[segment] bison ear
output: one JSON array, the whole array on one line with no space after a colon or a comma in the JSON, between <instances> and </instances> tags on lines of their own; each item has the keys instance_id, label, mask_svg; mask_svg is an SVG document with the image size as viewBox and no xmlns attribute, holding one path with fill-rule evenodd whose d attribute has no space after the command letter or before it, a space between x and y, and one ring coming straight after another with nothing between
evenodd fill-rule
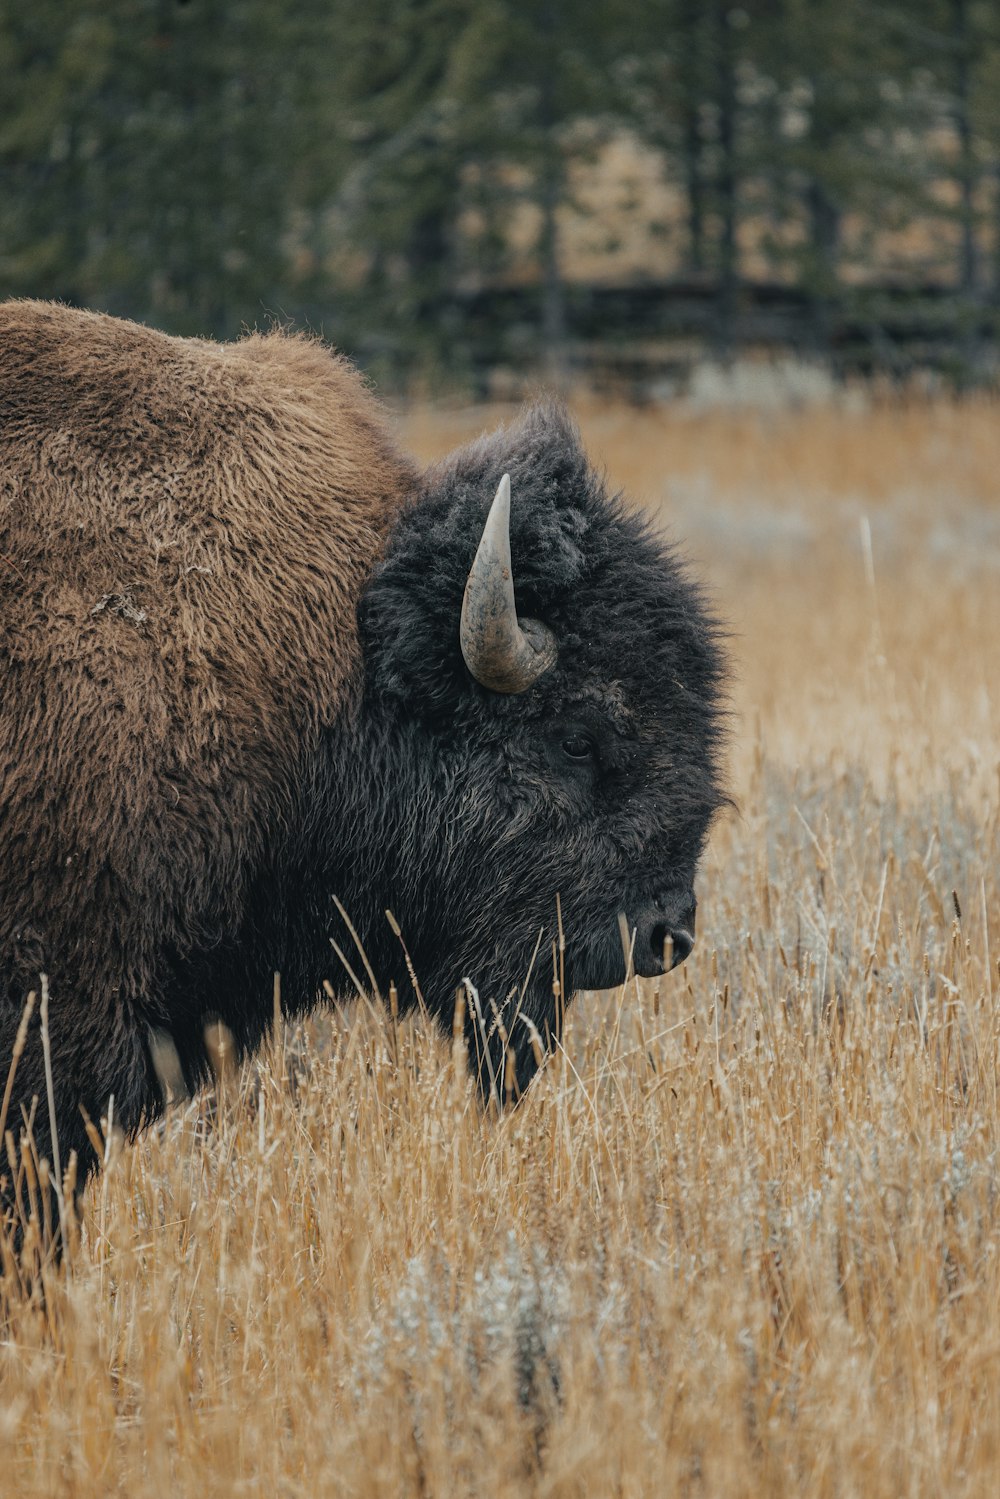
<instances>
[{"instance_id":1,"label":"bison ear","mask_svg":"<svg viewBox=\"0 0 1000 1499\"><path fill-rule=\"evenodd\" d=\"M514 694L527 690L557 661L558 647L552 631L541 622L528 618L519 621L516 613L510 551L510 478L504 473L492 505L466 585L461 616L460 638L463 657L472 676L483 686L493 691Z\"/></svg>"}]
</instances>

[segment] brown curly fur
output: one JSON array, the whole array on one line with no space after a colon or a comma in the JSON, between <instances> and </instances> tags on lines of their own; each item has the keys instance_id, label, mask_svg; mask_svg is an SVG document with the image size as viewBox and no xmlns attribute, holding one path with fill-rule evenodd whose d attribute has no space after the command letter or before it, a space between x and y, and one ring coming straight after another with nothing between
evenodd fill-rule
<instances>
[{"instance_id":1,"label":"brown curly fur","mask_svg":"<svg viewBox=\"0 0 1000 1499\"><path fill-rule=\"evenodd\" d=\"M414 476L355 369L313 340L277 332L227 345L171 338L141 326L52 304L23 301L0 306L0 981L0 1052L4 1074L17 1013L43 968L52 976L52 1041L64 1089L99 1110L116 1078L149 1070L138 1051L156 1014L164 953L180 970L186 953L226 941L241 919L245 880L285 818L297 768L358 681L357 602ZM40 1049L29 1043L14 1100L43 1092Z\"/></svg>"}]
</instances>

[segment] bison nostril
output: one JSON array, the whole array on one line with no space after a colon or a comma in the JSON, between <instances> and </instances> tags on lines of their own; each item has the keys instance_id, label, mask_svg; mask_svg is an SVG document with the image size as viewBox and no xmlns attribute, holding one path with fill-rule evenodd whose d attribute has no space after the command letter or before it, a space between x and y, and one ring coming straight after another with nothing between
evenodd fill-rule
<instances>
[{"instance_id":1,"label":"bison nostril","mask_svg":"<svg viewBox=\"0 0 1000 1499\"><path fill-rule=\"evenodd\" d=\"M667 942L670 938L670 931L666 924L661 922L654 925L651 931L650 938L651 947L655 957L662 960Z\"/></svg>"},{"instance_id":2,"label":"bison nostril","mask_svg":"<svg viewBox=\"0 0 1000 1499\"><path fill-rule=\"evenodd\" d=\"M694 936L688 929L681 927L674 930L672 934L673 942L673 966L677 966L685 961L692 951L694 944Z\"/></svg>"},{"instance_id":3,"label":"bison nostril","mask_svg":"<svg viewBox=\"0 0 1000 1499\"><path fill-rule=\"evenodd\" d=\"M694 946L694 935L685 927L672 927L664 922L655 924L651 933L651 940L654 956L663 963L664 970L678 966L686 960Z\"/></svg>"}]
</instances>

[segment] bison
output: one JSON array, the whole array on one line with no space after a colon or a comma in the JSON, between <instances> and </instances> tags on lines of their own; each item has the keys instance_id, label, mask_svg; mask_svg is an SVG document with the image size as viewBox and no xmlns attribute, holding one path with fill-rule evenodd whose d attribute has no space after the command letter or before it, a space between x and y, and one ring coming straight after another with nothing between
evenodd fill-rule
<instances>
[{"instance_id":1,"label":"bison","mask_svg":"<svg viewBox=\"0 0 1000 1499\"><path fill-rule=\"evenodd\" d=\"M396 445L381 411L354 367L313 338L276 331L220 346L53 304L18 301L0 307L0 1088L6 1076L26 998L47 977L54 1111L61 1154L89 1159L83 1112L96 1121L114 1094L116 1119L131 1134L162 1108L150 1037L168 1037L190 1087L205 1075L205 1023L218 1017L246 1055L271 1021L275 972L287 1013L304 1012L322 991L351 989L335 951L349 917L376 985L413 1004L415 975L425 1005L450 1026L459 985L469 980L468 1048L487 1090L501 1079L521 1090L558 1033L562 995L616 985L625 975L619 912L634 933L634 970L652 976L685 957L694 939L696 864L720 802L724 667L721 630L675 555L589 465L572 422L558 404L542 404L423 472ZM17 1129L37 1096L33 1132L40 1154L52 1147L37 1009L15 1072L6 1127ZM553 982L553 943L562 931L562 988Z\"/></svg>"}]
</instances>

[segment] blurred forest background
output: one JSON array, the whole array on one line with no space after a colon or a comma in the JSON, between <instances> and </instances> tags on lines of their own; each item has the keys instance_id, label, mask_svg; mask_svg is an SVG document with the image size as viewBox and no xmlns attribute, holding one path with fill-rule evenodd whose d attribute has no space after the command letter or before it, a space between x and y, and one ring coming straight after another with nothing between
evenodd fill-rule
<instances>
[{"instance_id":1,"label":"blurred forest background","mask_svg":"<svg viewBox=\"0 0 1000 1499\"><path fill-rule=\"evenodd\" d=\"M529 371L642 394L680 390L696 363L746 350L804 353L838 374L881 372L903 380L922 370L962 384L993 379L1000 317L1000 6L984 0L588 0L144 0L0 0L0 294L54 297L150 322L171 331L227 337L275 318L313 327L349 351L389 388L511 394Z\"/></svg>"}]
</instances>

